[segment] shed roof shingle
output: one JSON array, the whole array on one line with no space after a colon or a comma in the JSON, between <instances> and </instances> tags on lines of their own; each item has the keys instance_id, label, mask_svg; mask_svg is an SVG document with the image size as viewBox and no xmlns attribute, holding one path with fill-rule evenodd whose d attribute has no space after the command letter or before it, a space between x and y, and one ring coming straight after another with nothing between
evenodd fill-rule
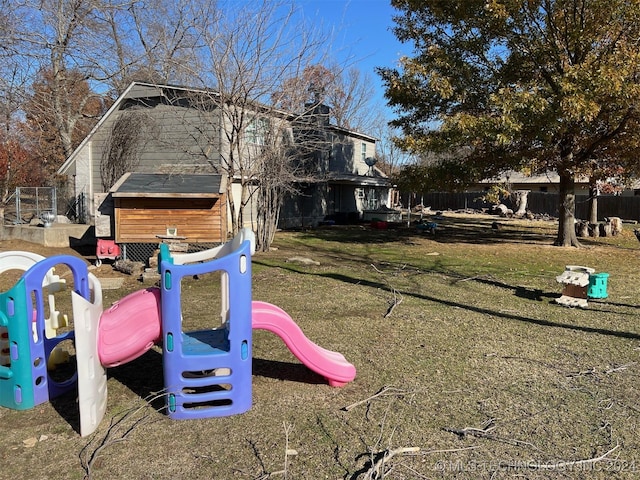
<instances>
[{"instance_id":1,"label":"shed roof shingle","mask_svg":"<svg viewBox=\"0 0 640 480\"><path fill-rule=\"evenodd\" d=\"M112 197L132 197L136 196L149 197L218 197L222 192L222 175L166 174L127 173L111 188Z\"/></svg>"}]
</instances>

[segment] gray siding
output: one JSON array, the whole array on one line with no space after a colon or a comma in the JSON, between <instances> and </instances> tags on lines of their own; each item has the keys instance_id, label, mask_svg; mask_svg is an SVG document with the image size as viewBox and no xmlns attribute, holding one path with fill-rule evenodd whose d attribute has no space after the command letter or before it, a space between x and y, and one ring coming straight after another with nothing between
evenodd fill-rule
<instances>
[{"instance_id":1,"label":"gray siding","mask_svg":"<svg viewBox=\"0 0 640 480\"><path fill-rule=\"evenodd\" d=\"M95 192L103 191L100 165L105 153L112 130L116 122L131 115L142 115L144 120L144 130L138 137L140 157L131 160L133 164L131 170L143 173L189 174L196 173L216 174L220 156L218 117L215 112L204 112L179 106L158 104L147 108L137 106L118 111L109 117L96 133L91 141L93 181Z\"/></svg>"},{"instance_id":2,"label":"gray siding","mask_svg":"<svg viewBox=\"0 0 640 480\"><path fill-rule=\"evenodd\" d=\"M362 157L362 145L365 144L365 157L375 157L375 142L345 135L333 134L332 136L330 161L328 170L333 173L342 174L366 175L369 169Z\"/></svg>"}]
</instances>

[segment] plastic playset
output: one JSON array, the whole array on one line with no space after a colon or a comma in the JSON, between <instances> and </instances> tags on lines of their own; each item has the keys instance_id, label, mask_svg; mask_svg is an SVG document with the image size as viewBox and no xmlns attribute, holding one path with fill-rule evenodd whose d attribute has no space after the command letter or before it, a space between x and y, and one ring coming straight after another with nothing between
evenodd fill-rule
<instances>
[{"instance_id":1,"label":"plastic playset","mask_svg":"<svg viewBox=\"0 0 640 480\"><path fill-rule=\"evenodd\" d=\"M331 386L341 386L355 379L356 369L342 354L325 349L310 341L286 312L272 304L251 299L251 256L254 252L255 243L252 231L244 228L235 238L219 247L196 253L172 254L164 244L160 248L158 267L161 276L160 285L131 293L103 311L100 281L89 272L84 260L64 254L47 258L27 252L7 252L0 254L0 273L10 270L21 270L25 272L10 290L0 294L0 406L25 411L77 387L80 415L80 434L85 437L95 431L105 413L107 401L107 369L137 359L156 344L161 342L166 412L171 419L192 419L234 415L250 410L252 403L252 329L265 329L281 337L291 352L307 367L326 378ZM182 278L220 271L221 305L219 320L209 329L185 332L183 328L181 288ZM54 294L65 287L66 282L54 274L54 266L67 265L72 273L74 290L71 294L73 329L68 328L67 318L55 309ZM75 348L77 368L71 377L62 382L52 378L49 367L62 359L60 344L71 340ZM48 295L48 317L45 319L44 295Z\"/></svg>"}]
</instances>

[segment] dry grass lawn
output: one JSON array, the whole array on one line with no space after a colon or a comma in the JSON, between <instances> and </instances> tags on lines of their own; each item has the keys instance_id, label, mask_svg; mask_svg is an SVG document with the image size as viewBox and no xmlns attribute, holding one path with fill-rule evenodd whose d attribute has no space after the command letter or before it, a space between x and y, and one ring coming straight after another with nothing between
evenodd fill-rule
<instances>
[{"instance_id":1,"label":"dry grass lawn","mask_svg":"<svg viewBox=\"0 0 640 480\"><path fill-rule=\"evenodd\" d=\"M378 479L635 478L640 468L640 395L637 385L640 374L640 279L638 243L629 224L621 236L586 240L582 249L552 247L556 226L553 222L502 220L503 229L491 229L495 217L445 215L435 236L407 228L374 231L367 226L278 233L272 252L253 257L253 298L276 304L289 313L309 338L325 348L341 352L358 369L355 382L334 389L299 363L279 338L265 331L254 331L253 408L239 416L186 421L171 420L162 413L162 350L153 350L133 362L109 370L108 414L96 433L86 439L79 436L75 394L23 411L0 408L0 479L96 479ZM584 265L609 274L607 299L591 299L587 309L565 308L554 303L563 288L556 280L567 265ZM184 310L193 326L211 325L213 277L188 280ZM129 292L149 286L127 277L121 289L105 291L105 308ZM94 271L98 277L121 276L105 265ZM19 249L36 250L46 255L61 253L22 243ZM312 259L317 265L291 261L295 256ZM4 275L1 287L6 290L14 279ZM0 243L1 250L16 249L16 245Z\"/></svg>"}]
</instances>

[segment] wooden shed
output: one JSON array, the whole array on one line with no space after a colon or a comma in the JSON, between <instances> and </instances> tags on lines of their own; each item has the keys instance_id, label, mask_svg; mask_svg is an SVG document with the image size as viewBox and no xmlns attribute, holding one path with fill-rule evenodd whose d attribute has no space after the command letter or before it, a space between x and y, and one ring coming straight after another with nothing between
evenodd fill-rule
<instances>
[{"instance_id":1,"label":"wooden shed","mask_svg":"<svg viewBox=\"0 0 640 480\"><path fill-rule=\"evenodd\" d=\"M157 243L159 238L169 235L179 236L189 243L215 243L227 241L227 202L223 177L218 175L157 174L135 173L127 173L113 186L110 192L114 203L114 213L115 239L116 243Z\"/></svg>"}]
</instances>

